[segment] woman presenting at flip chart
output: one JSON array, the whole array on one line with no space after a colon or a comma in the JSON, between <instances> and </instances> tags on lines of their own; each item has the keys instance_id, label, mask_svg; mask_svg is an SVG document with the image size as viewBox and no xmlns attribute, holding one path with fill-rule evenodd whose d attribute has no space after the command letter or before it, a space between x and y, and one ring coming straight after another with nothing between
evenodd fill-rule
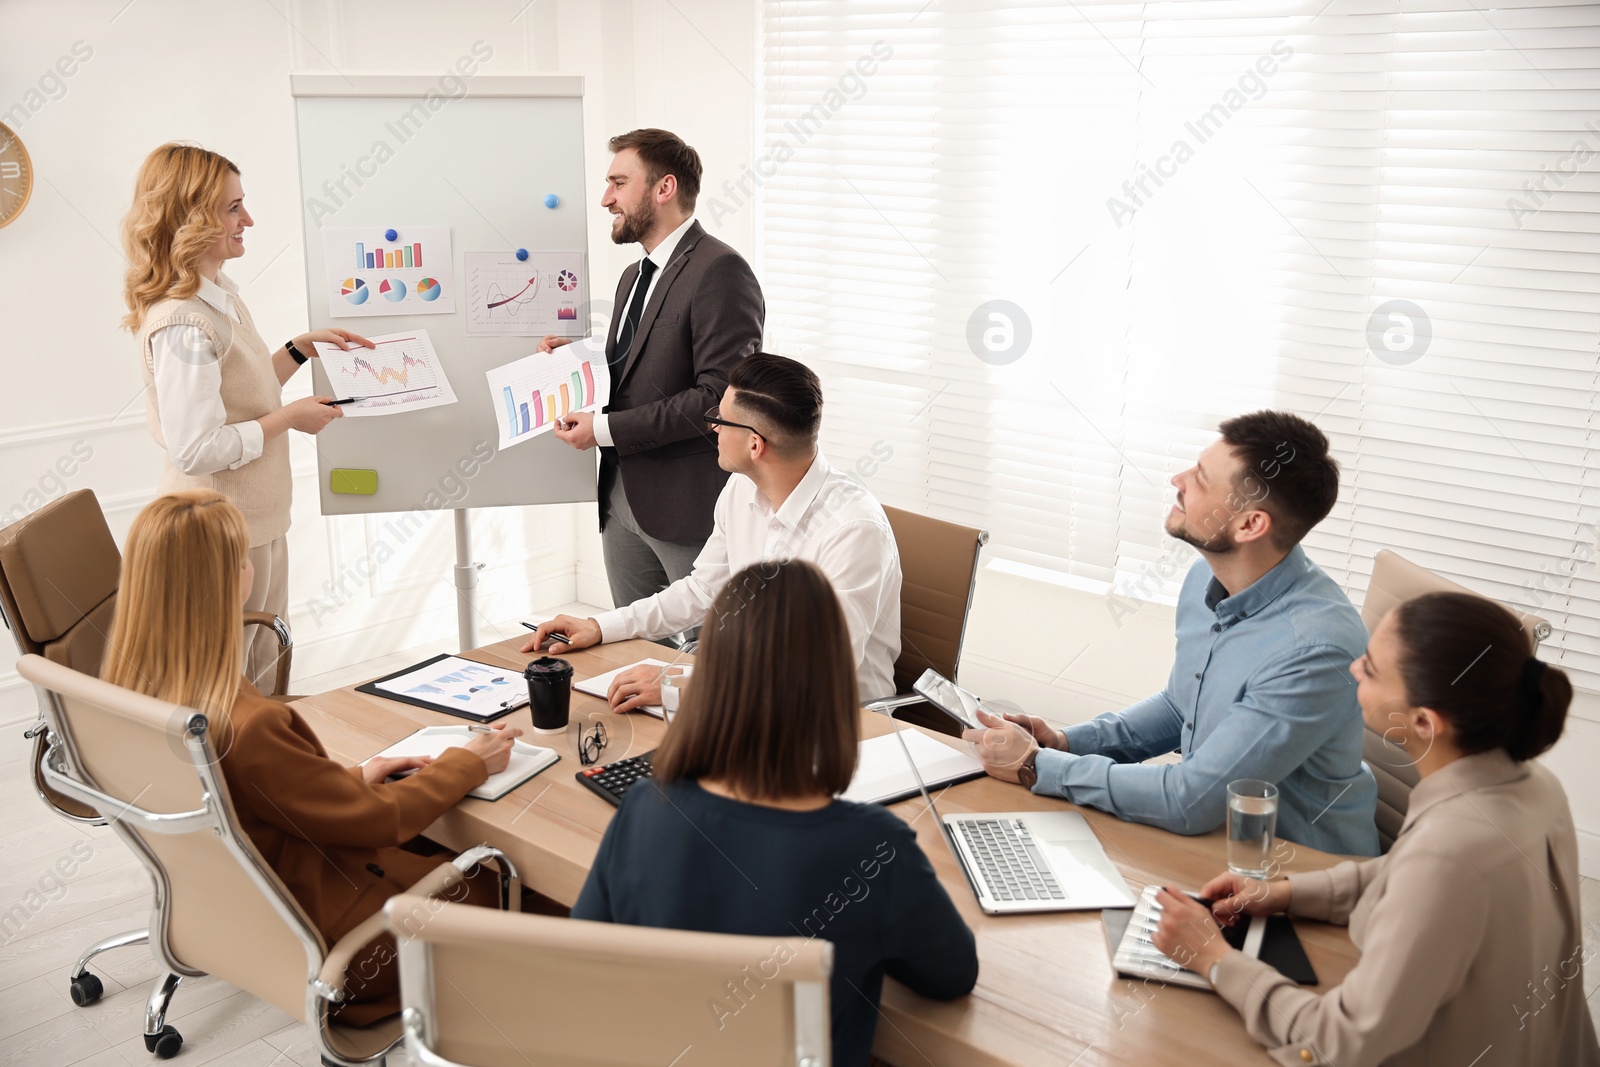
<instances>
[{"instance_id":1,"label":"woman presenting at flip chart","mask_svg":"<svg viewBox=\"0 0 1600 1067\"><path fill-rule=\"evenodd\" d=\"M244 231L254 223L245 207L239 169L222 155L191 145L170 142L150 153L138 172L133 203L124 221L126 327L138 337L149 426L166 457L158 491L205 488L223 492L247 518L256 583L243 608L287 616L286 532L290 523L291 482L287 430L316 434L343 412L326 397L313 396L284 405L280 388L315 351L315 342L374 347L370 341L344 330L324 329L298 335L273 352L262 340L234 282L220 271L224 262L244 255ZM247 677L256 685L267 685L279 651L274 635L256 627L245 653Z\"/></svg>"}]
</instances>

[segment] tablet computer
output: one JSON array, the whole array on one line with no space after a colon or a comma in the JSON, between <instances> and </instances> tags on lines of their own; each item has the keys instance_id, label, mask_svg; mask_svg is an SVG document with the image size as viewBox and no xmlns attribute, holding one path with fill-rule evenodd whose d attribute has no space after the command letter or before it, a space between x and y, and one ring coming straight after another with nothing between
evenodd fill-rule
<instances>
[{"instance_id":1,"label":"tablet computer","mask_svg":"<svg viewBox=\"0 0 1600 1067\"><path fill-rule=\"evenodd\" d=\"M963 728L984 729L975 712L981 707L992 714L998 714L982 704L978 697L931 669L927 669L913 685L913 691L918 695L956 720Z\"/></svg>"}]
</instances>

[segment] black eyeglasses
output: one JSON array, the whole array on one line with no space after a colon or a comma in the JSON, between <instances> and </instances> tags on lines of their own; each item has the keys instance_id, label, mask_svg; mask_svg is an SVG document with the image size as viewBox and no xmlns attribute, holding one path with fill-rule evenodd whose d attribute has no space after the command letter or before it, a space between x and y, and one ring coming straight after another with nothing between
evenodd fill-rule
<instances>
[{"instance_id":1,"label":"black eyeglasses","mask_svg":"<svg viewBox=\"0 0 1600 1067\"><path fill-rule=\"evenodd\" d=\"M592 765L597 762L601 752L608 745L608 737L603 723L596 721L593 730L589 735L581 737L579 758L581 765L586 766Z\"/></svg>"},{"instance_id":2,"label":"black eyeglasses","mask_svg":"<svg viewBox=\"0 0 1600 1067\"><path fill-rule=\"evenodd\" d=\"M718 417L719 406L712 406L704 415L708 428L714 428L719 426L745 429L766 441L765 435L752 426L734 422Z\"/></svg>"}]
</instances>

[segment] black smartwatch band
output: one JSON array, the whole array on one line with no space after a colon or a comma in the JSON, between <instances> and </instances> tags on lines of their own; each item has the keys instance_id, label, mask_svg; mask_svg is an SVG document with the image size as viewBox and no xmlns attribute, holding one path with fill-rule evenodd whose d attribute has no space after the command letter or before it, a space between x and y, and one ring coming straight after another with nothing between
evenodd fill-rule
<instances>
[{"instance_id":1,"label":"black smartwatch band","mask_svg":"<svg viewBox=\"0 0 1600 1067\"><path fill-rule=\"evenodd\" d=\"M295 345L293 339L286 341L284 346L297 365L304 364L310 358L301 353Z\"/></svg>"}]
</instances>

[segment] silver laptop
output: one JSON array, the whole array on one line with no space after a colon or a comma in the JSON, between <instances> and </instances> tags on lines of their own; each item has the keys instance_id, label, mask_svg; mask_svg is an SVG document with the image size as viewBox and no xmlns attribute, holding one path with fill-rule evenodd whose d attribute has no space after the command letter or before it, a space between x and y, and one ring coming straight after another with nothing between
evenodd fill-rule
<instances>
[{"instance_id":1,"label":"silver laptop","mask_svg":"<svg viewBox=\"0 0 1600 1067\"><path fill-rule=\"evenodd\" d=\"M985 913L998 914L1133 907L1137 899L1104 852L1089 823L1077 812L1025 812L940 815L904 740L898 720L890 720L920 790Z\"/></svg>"}]
</instances>

